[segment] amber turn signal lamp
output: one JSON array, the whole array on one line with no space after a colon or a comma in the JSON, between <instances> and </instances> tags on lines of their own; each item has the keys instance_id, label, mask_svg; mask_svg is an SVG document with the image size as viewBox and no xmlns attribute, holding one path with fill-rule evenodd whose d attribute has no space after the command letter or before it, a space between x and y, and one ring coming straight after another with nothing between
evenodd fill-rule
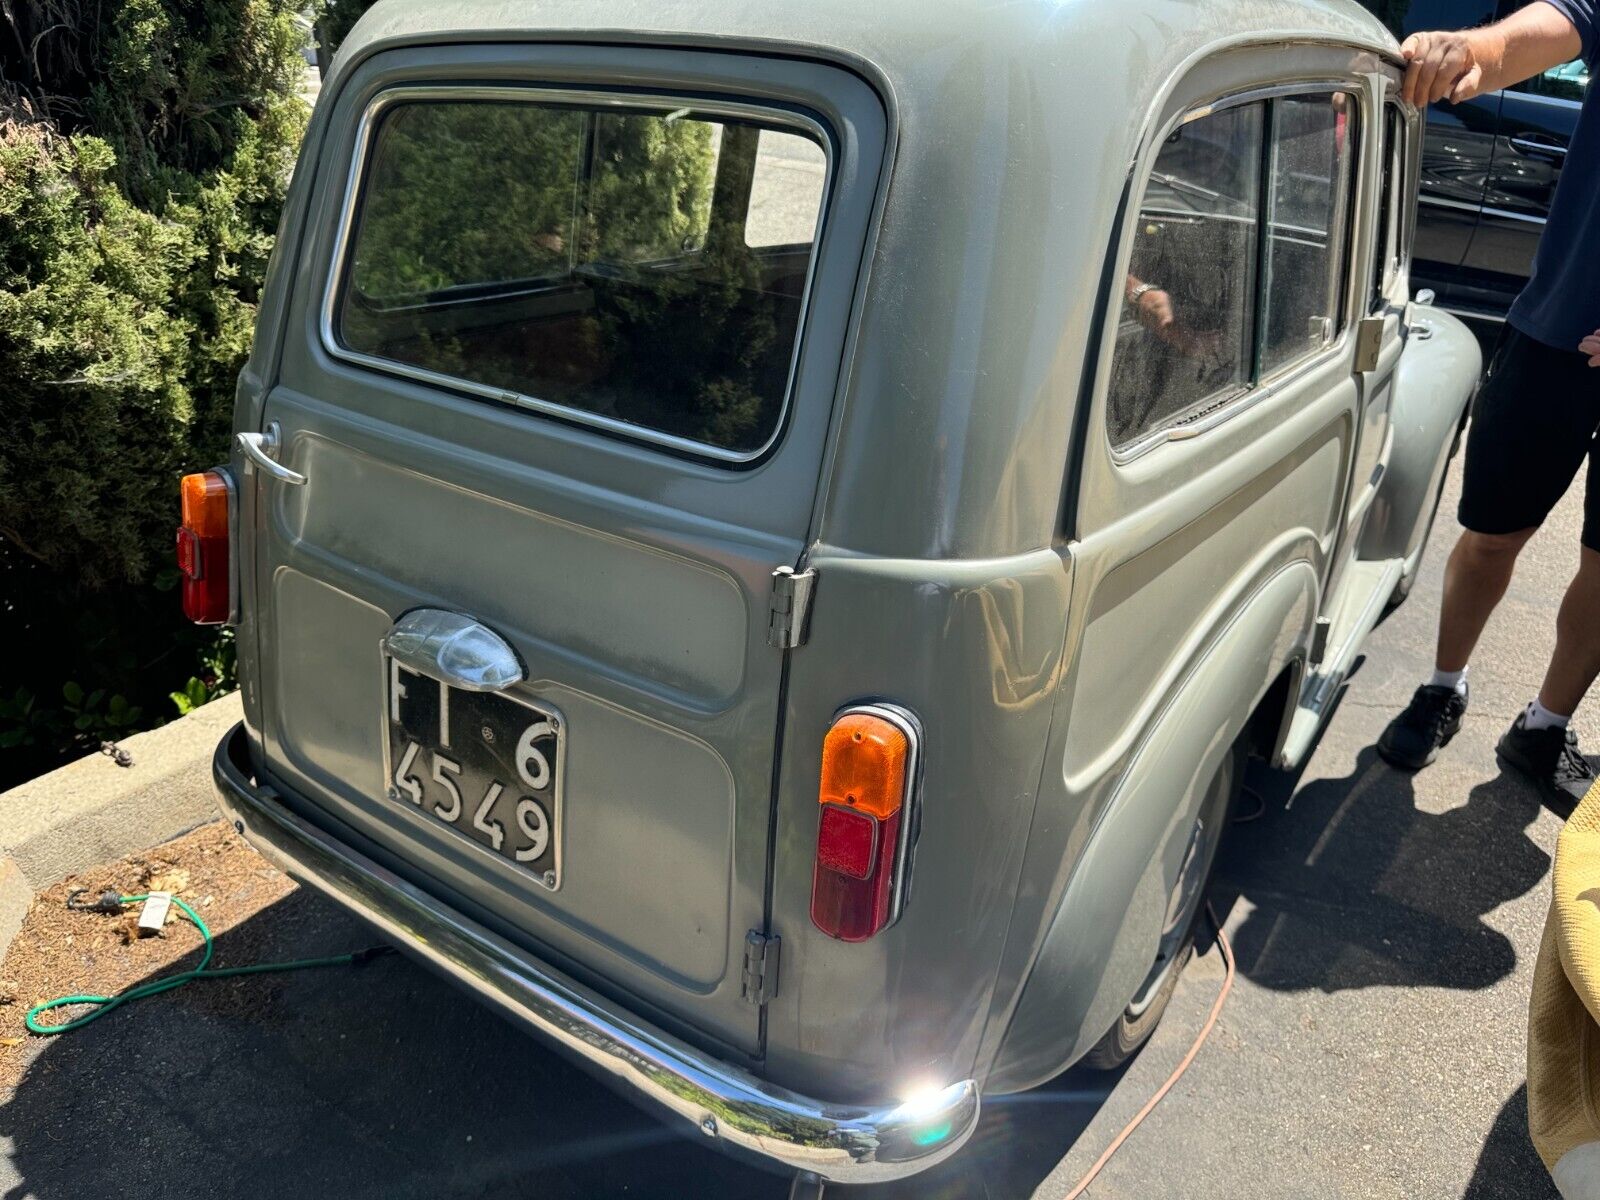
<instances>
[{"instance_id":1,"label":"amber turn signal lamp","mask_svg":"<svg viewBox=\"0 0 1600 1200\"><path fill-rule=\"evenodd\" d=\"M894 920L904 882L911 798L918 747L914 724L903 714L879 705L847 710L835 720L824 738L819 791L819 813L811 909L812 922L826 935L855 943L869 938Z\"/></svg>"},{"instance_id":2,"label":"amber turn signal lamp","mask_svg":"<svg viewBox=\"0 0 1600 1200\"><path fill-rule=\"evenodd\" d=\"M177 564L182 575L181 586L183 610L189 620L202 624L219 624L228 621L231 607L230 582L230 488L226 475L214 470L184 476L180 483L181 520L176 539Z\"/></svg>"}]
</instances>

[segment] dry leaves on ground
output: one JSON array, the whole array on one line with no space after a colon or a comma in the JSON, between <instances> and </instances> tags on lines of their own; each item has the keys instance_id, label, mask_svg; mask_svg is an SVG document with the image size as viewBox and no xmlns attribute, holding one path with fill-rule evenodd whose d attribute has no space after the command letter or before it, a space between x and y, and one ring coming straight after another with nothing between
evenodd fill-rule
<instances>
[{"instance_id":1,"label":"dry leaves on ground","mask_svg":"<svg viewBox=\"0 0 1600 1200\"><path fill-rule=\"evenodd\" d=\"M224 823L216 821L168 843L70 877L38 895L0 967L0 1092L11 1090L48 1039L27 1035L23 1017L31 1006L59 995L76 993L113 994L147 978L196 966L203 941L197 929L173 907L160 936L137 936L138 904L117 915L67 908L67 899L76 889L85 889L79 901L90 904L107 889L124 895L169 890L188 902L218 936L294 890L294 883L258 856ZM71 1019L85 1010L64 1010L56 1020Z\"/></svg>"}]
</instances>

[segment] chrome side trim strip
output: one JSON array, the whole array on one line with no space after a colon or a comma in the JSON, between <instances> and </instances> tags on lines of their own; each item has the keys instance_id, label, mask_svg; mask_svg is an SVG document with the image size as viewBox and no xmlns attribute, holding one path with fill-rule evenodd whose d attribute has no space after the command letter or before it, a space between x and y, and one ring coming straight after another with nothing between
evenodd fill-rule
<instances>
[{"instance_id":1,"label":"chrome side trim strip","mask_svg":"<svg viewBox=\"0 0 1600 1200\"><path fill-rule=\"evenodd\" d=\"M1487 216L1543 226L1546 222L1546 218L1529 214L1519 213L1496 207L1469 203L1426 193L1418 193L1418 203L1466 212L1472 212Z\"/></svg>"},{"instance_id":2,"label":"chrome side trim strip","mask_svg":"<svg viewBox=\"0 0 1600 1200\"><path fill-rule=\"evenodd\" d=\"M930 1087L903 1100L874 1106L833 1104L799 1095L704 1053L636 1019L420 890L287 808L273 789L252 783L243 723L228 732L213 757L213 779L224 814L266 857L376 927L400 948L500 1009L611 1086L642 1098L663 1118L699 1132L720 1149L786 1170L810 1172L830 1182L864 1184L900 1178L933 1166L955 1152L970 1137L980 1110L979 1090L974 1079Z\"/></svg>"}]
</instances>

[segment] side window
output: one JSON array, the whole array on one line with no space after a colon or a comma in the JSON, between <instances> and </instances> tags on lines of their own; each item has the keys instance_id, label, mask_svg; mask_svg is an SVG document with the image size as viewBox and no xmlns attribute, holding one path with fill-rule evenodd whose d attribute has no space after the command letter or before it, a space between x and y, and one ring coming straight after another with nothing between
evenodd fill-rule
<instances>
[{"instance_id":1,"label":"side window","mask_svg":"<svg viewBox=\"0 0 1600 1200\"><path fill-rule=\"evenodd\" d=\"M1224 109L1181 124L1163 145L1141 202L1109 392L1108 419L1112 443L1121 447L1196 410L1210 399L1245 386L1252 374L1252 331L1259 242L1261 153L1266 104L1258 103Z\"/></svg>"},{"instance_id":2,"label":"side window","mask_svg":"<svg viewBox=\"0 0 1600 1200\"><path fill-rule=\"evenodd\" d=\"M828 160L823 145L802 133L690 109L617 109L528 98L396 100L380 111L365 161L359 197L331 317L336 348L370 365L387 367L501 402L552 410L605 428L691 441L723 458L749 457L773 440L783 416L822 205ZM753 229L783 247L780 253L754 251L748 240Z\"/></svg>"},{"instance_id":3,"label":"side window","mask_svg":"<svg viewBox=\"0 0 1600 1200\"><path fill-rule=\"evenodd\" d=\"M1272 162L1266 270L1265 324L1260 359L1260 374L1270 374L1330 344L1337 334L1352 190L1350 180L1353 159L1354 107L1348 94L1342 93L1287 97L1273 102L1270 153Z\"/></svg>"},{"instance_id":4,"label":"side window","mask_svg":"<svg viewBox=\"0 0 1600 1200\"><path fill-rule=\"evenodd\" d=\"M1357 105L1349 93L1322 92L1286 96L1223 107L1181 123L1162 146L1139 206L1108 390L1107 417L1110 441L1120 449L1164 428L1194 420L1246 391L1265 375L1284 369L1330 345L1340 333L1353 187Z\"/></svg>"},{"instance_id":5,"label":"side window","mask_svg":"<svg viewBox=\"0 0 1600 1200\"><path fill-rule=\"evenodd\" d=\"M1589 66L1581 59L1574 59L1512 86L1516 90L1581 103L1585 98L1590 79Z\"/></svg>"}]
</instances>

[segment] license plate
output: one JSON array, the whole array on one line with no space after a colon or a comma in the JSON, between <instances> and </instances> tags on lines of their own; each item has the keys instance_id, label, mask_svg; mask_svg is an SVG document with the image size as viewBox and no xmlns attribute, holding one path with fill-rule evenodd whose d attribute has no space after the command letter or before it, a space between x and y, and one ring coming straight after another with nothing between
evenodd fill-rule
<instances>
[{"instance_id":1,"label":"license plate","mask_svg":"<svg viewBox=\"0 0 1600 1200\"><path fill-rule=\"evenodd\" d=\"M565 727L558 713L548 708L510 695L462 690L413 672L390 658L385 662L387 679L386 765L389 799L414 808L486 850L529 872L537 883L552 890L560 885L561 788Z\"/></svg>"}]
</instances>

